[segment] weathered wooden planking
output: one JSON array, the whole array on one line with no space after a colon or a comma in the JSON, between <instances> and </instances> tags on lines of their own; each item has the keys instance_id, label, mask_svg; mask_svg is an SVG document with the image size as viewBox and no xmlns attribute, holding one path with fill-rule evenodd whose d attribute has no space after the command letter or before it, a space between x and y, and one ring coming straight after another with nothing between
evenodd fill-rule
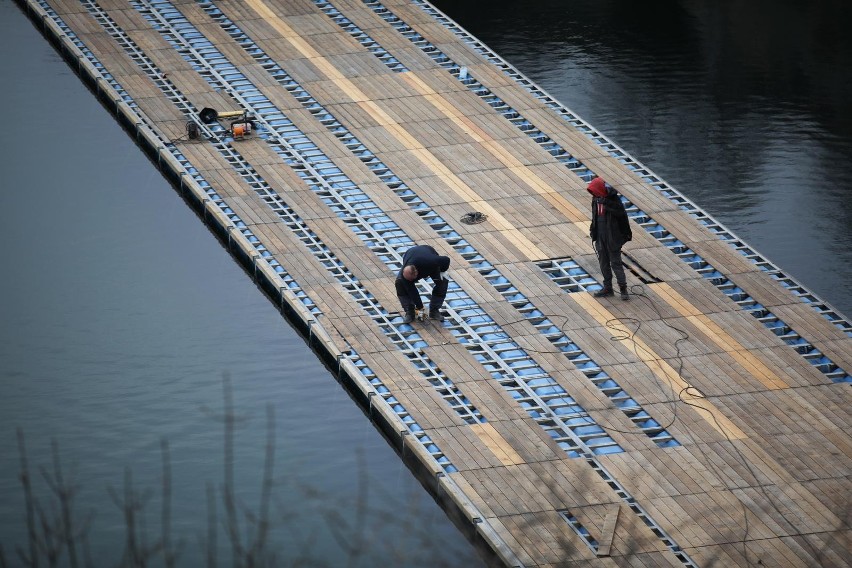
<instances>
[{"instance_id":1,"label":"weathered wooden planking","mask_svg":"<svg viewBox=\"0 0 852 568\"><path fill-rule=\"evenodd\" d=\"M616 188L627 187L638 184L643 184L641 177L636 173L624 167L618 159L607 155L607 156L595 158L588 158L583 161L584 165L596 174L604 179ZM665 203L661 199L660 203ZM629 192L625 193L629 196Z\"/></svg>"},{"instance_id":2,"label":"weathered wooden planking","mask_svg":"<svg viewBox=\"0 0 852 568\"><path fill-rule=\"evenodd\" d=\"M337 32L339 29L330 18L323 14L318 12L315 4L307 0L296 0L304 4L304 12L300 14L294 14L292 7L287 5L291 2L283 4L276 3L267 5L276 11L282 8L287 11L280 14L294 30L298 30L299 36L308 37L315 35L320 35Z\"/></svg>"},{"instance_id":3,"label":"weathered wooden planking","mask_svg":"<svg viewBox=\"0 0 852 568\"><path fill-rule=\"evenodd\" d=\"M835 325L826 318L817 316L812 305L802 302L783 305L777 305L772 308L772 313L809 340L813 342L818 346L822 346L824 342L846 342L848 338L844 330Z\"/></svg>"}]
</instances>

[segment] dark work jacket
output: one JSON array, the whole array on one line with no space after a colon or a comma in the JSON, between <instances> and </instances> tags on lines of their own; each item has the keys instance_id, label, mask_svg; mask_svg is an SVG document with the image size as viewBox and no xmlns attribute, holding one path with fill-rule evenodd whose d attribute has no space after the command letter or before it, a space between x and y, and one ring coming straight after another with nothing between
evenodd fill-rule
<instances>
[{"instance_id":1,"label":"dark work jacket","mask_svg":"<svg viewBox=\"0 0 852 568\"><path fill-rule=\"evenodd\" d=\"M605 208L605 228L604 239L608 248L620 248L626 242L632 240L632 232L624 206L618 194L613 187L607 186L608 192L606 197L602 198ZM598 240L598 218L596 210L596 197L592 199L592 219L590 227L590 236L594 242Z\"/></svg>"},{"instance_id":2,"label":"dark work jacket","mask_svg":"<svg viewBox=\"0 0 852 568\"><path fill-rule=\"evenodd\" d=\"M401 269L397 277L397 282L402 285L406 293L418 309L422 308L422 303L414 282L428 277L437 283L441 278L441 272L445 272L449 268L450 258L446 256L440 256L434 248L428 245L417 245L407 250L403 256L403 266L414 265L417 269L418 275L415 281L409 281L403 278Z\"/></svg>"}]
</instances>

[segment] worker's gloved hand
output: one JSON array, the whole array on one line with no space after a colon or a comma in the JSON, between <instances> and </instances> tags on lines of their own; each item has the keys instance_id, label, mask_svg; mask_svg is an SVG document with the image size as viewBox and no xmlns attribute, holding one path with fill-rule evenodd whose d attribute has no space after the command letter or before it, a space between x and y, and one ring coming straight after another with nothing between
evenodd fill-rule
<instances>
[{"instance_id":1,"label":"worker's gloved hand","mask_svg":"<svg viewBox=\"0 0 852 568\"><path fill-rule=\"evenodd\" d=\"M416 309L415 312L415 318L416 320L421 322L426 321L427 317L427 314L425 309Z\"/></svg>"}]
</instances>

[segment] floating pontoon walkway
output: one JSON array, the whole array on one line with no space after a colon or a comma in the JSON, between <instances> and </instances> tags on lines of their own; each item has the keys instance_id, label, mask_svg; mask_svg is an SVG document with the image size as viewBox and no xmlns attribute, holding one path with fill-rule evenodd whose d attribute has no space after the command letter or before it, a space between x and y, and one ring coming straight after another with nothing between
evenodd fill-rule
<instances>
[{"instance_id":1,"label":"floating pontoon walkway","mask_svg":"<svg viewBox=\"0 0 852 568\"><path fill-rule=\"evenodd\" d=\"M850 561L850 440L851 324L423 0L180 0L26 0L29 12L143 146L149 150L262 285L337 369L388 436L502 562L514 566L841 566ZM643 286L630 302L592 298L600 277L588 234L589 200L585 187L594 174L604 177L624 195L635 238L626 248L630 283ZM428 243L452 259L446 323L403 325L392 281L404 251L414 243ZM251 113L255 132L236 140L227 120L205 123L198 118L202 108ZM472 211L483 213L482 223L466 223ZM198 137L188 138L187 122L197 127Z\"/></svg>"}]
</instances>

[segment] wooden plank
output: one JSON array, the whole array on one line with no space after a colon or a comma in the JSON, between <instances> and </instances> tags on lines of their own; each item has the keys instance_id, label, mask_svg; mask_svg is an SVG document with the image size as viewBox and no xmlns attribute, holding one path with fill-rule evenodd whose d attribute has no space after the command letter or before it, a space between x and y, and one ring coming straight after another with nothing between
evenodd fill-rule
<instances>
[{"instance_id":1,"label":"wooden plank","mask_svg":"<svg viewBox=\"0 0 852 568\"><path fill-rule=\"evenodd\" d=\"M625 195L629 197L633 194L628 188L638 185L643 185L643 181L639 175L624 167L617 159L607 155L607 156L596 158L587 158L582 163L593 172L604 179L612 185L618 190L625 189ZM651 198L653 193L641 194L647 198ZM657 202L661 204L666 202L659 199ZM669 205L668 209L673 208Z\"/></svg>"},{"instance_id":2,"label":"wooden plank","mask_svg":"<svg viewBox=\"0 0 852 568\"><path fill-rule=\"evenodd\" d=\"M690 246L695 243L701 243L707 241L718 241L716 235L704 226L685 214L684 212L678 210L672 211L648 211L643 208L646 213L650 213L655 221L661 225L669 232L683 242Z\"/></svg>"},{"instance_id":3,"label":"wooden plank","mask_svg":"<svg viewBox=\"0 0 852 568\"><path fill-rule=\"evenodd\" d=\"M300 35L307 37L332 33L336 33L339 29L333 21L324 14L318 12L314 3L304 1L305 13L294 14L291 6L286 7L289 13L283 15L285 20L293 29L298 30Z\"/></svg>"},{"instance_id":4,"label":"wooden plank","mask_svg":"<svg viewBox=\"0 0 852 568\"><path fill-rule=\"evenodd\" d=\"M77 34L79 36L85 37L86 34L100 32L102 29L99 23L95 20L91 14L87 12L70 12L64 14L63 19L67 25L73 29Z\"/></svg>"},{"instance_id":5,"label":"wooden plank","mask_svg":"<svg viewBox=\"0 0 852 568\"><path fill-rule=\"evenodd\" d=\"M527 109L523 112L524 117L559 144L574 157L583 162L588 160L608 156L607 152L586 134L573 127L557 113L551 109L539 107Z\"/></svg>"},{"instance_id":6,"label":"wooden plank","mask_svg":"<svg viewBox=\"0 0 852 568\"><path fill-rule=\"evenodd\" d=\"M466 427L462 419L436 391L427 385L412 389L397 389L393 391L394 395L421 427L429 433L440 447L446 452L450 450L449 445L441 441L445 439L439 435L437 431L449 429L454 433L449 434L449 438L458 439L457 428ZM458 467L462 467L462 460L471 459L462 453L447 454ZM500 463L495 460L493 465Z\"/></svg>"},{"instance_id":7,"label":"wooden plank","mask_svg":"<svg viewBox=\"0 0 852 568\"><path fill-rule=\"evenodd\" d=\"M416 390L424 387L424 376L417 371L403 353L396 348L382 352L378 351L373 353L361 354L364 361L375 373L385 386L395 395L400 392L410 390Z\"/></svg>"},{"instance_id":8,"label":"wooden plank","mask_svg":"<svg viewBox=\"0 0 852 568\"><path fill-rule=\"evenodd\" d=\"M490 453L482 454L471 441L465 438L466 429L454 428L449 430L443 429L430 430L430 435L436 443L459 471L465 473L479 471L484 467L488 467L489 459L493 461L494 466L499 465L499 461ZM489 500L485 500L484 509L489 510L498 505Z\"/></svg>"},{"instance_id":9,"label":"wooden plank","mask_svg":"<svg viewBox=\"0 0 852 568\"><path fill-rule=\"evenodd\" d=\"M50 3L58 13L62 16L85 12L86 11L85 7L72 0L51 0Z\"/></svg>"},{"instance_id":10,"label":"wooden plank","mask_svg":"<svg viewBox=\"0 0 852 568\"><path fill-rule=\"evenodd\" d=\"M505 439L494 427L491 423L470 425L471 430L476 434L504 466L517 465L525 462L510 442Z\"/></svg>"},{"instance_id":11,"label":"wooden plank","mask_svg":"<svg viewBox=\"0 0 852 568\"><path fill-rule=\"evenodd\" d=\"M690 241L686 243L692 250L706 261L718 269L722 268L725 275L737 282L739 274L757 272L760 270L758 267L736 251L728 244L717 239L709 239L701 241Z\"/></svg>"}]
</instances>

